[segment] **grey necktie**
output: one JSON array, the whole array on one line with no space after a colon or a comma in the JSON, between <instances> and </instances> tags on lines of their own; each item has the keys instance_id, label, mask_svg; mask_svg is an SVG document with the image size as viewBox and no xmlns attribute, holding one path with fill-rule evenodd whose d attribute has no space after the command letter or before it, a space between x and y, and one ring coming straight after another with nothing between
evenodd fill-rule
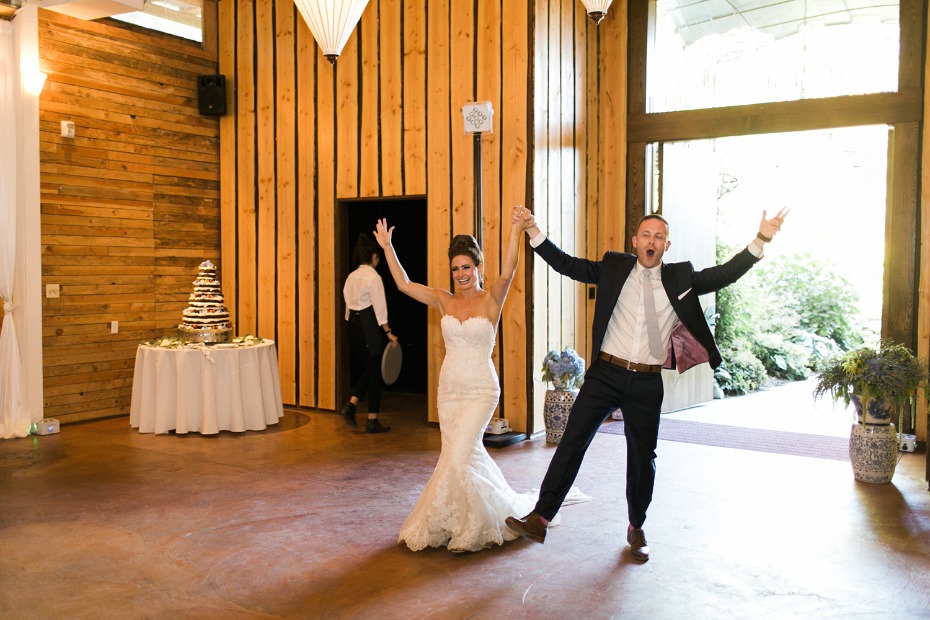
<instances>
[{"instance_id":1,"label":"grey necktie","mask_svg":"<svg viewBox=\"0 0 930 620\"><path fill-rule=\"evenodd\" d=\"M643 297L644 309L650 352L657 359L663 359L665 352L663 349L655 306L651 274L650 269L643 269Z\"/></svg>"}]
</instances>

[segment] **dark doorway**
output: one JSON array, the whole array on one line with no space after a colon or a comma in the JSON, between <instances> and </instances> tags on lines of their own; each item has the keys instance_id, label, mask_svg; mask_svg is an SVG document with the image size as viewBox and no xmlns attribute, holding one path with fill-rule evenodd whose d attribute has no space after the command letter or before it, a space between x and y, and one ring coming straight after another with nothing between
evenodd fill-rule
<instances>
[{"instance_id":1,"label":"dark doorway","mask_svg":"<svg viewBox=\"0 0 930 620\"><path fill-rule=\"evenodd\" d=\"M337 246L344 248L339 261L342 273L341 282L356 267L351 264L351 253L358 235L362 233L372 233L379 218L386 218L389 227L394 227L393 244L401 263L411 281L421 283L427 282L427 263L426 198L404 198L398 199L339 200L344 235ZM427 307L398 291L383 256L377 269L383 280L388 308L389 322L403 349L403 363L401 372L395 383L386 387L385 391L427 394ZM349 353L347 338L337 339L341 341L343 368L348 368L350 383L345 385L345 399L360 370ZM345 307L340 288L340 320Z\"/></svg>"}]
</instances>

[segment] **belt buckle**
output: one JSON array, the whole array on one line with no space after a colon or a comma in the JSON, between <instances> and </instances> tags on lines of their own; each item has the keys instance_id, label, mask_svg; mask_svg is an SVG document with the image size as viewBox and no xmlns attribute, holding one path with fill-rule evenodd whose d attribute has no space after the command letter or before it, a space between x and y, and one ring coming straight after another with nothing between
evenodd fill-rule
<instances>
[{"instance_id":1,"label":"belt buckle","mask_svg":"<svg viewBox=\"0 0 930 620\"><path fill-rule=\"evenodd\" d=\"M631 361L627 360L623 360L624 362L623 367L629 371L636 372L638 372L636 370L632 368L633 363Z\"/></svg>"}]
</instances>

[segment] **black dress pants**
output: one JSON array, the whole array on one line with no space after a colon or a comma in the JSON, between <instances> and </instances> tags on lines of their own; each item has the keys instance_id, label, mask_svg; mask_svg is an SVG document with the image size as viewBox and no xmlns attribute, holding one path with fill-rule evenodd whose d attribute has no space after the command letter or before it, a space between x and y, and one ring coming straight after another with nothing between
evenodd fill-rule
<instances>
[{"instance_id":1,"label":"black dress pants","mask_svg":"<svg viewBox=\"0 0 930 620\"><path fill-rule=\"evenodd\" d=\"M381 372L381 363L383 352L383 339L374 316L373 310L369 307L362 311L350 311L348 331L350 350L361 366L361 373L352 391L352 395L361 401L368 393L368 413L380 413L380 401L383 384Z\"/></svg>"},{"instance_id":2,"label":"black dress pants","mask_svg":"<svg viewBox=\"0 0 930 620\"><path fill-rule=\"evenodd\" d=\"M635 527L642 527L652 497L655 478L655 463L660 413L665 390L660 373L644 373L630 371L597 358L585 375L585 379L570 413L566 428L553 456L542 484L535 512L550 521L557 514L577 475L587 449L600 426L612 410L620 407L623 413L627 450L626 477L626 493L629 522Z\"/></svg>"}]
</instances>

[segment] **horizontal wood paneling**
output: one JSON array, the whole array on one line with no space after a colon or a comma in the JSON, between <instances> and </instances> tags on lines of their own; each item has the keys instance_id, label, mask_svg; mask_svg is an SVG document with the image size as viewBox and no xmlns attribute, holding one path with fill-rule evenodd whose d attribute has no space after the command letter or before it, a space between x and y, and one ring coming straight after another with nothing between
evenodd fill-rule
<instances>
[{"instance_id":1,"label":"horizontal wood paneling","mask_svg":"<svg viewBox=\"0 0 930 620\"><path fill-rule=\"evenodd\" d=\"M45 415L67 422L128 413L135 353L138 342L160 335L174 335L202 259L218 260L220 247L218 121L198 115L197 76L216 73L216 63L196 45L173 38L74 19L54 12L39 11L40 64L49 77L40 100L40 121L42 282L60 284L60 299L43 299L43 346ZM66 139L59 136L62 119L76 123L76 138ZM109 321L119 322L119 333L110 334Z\"/></svg>"}]
</instances>

